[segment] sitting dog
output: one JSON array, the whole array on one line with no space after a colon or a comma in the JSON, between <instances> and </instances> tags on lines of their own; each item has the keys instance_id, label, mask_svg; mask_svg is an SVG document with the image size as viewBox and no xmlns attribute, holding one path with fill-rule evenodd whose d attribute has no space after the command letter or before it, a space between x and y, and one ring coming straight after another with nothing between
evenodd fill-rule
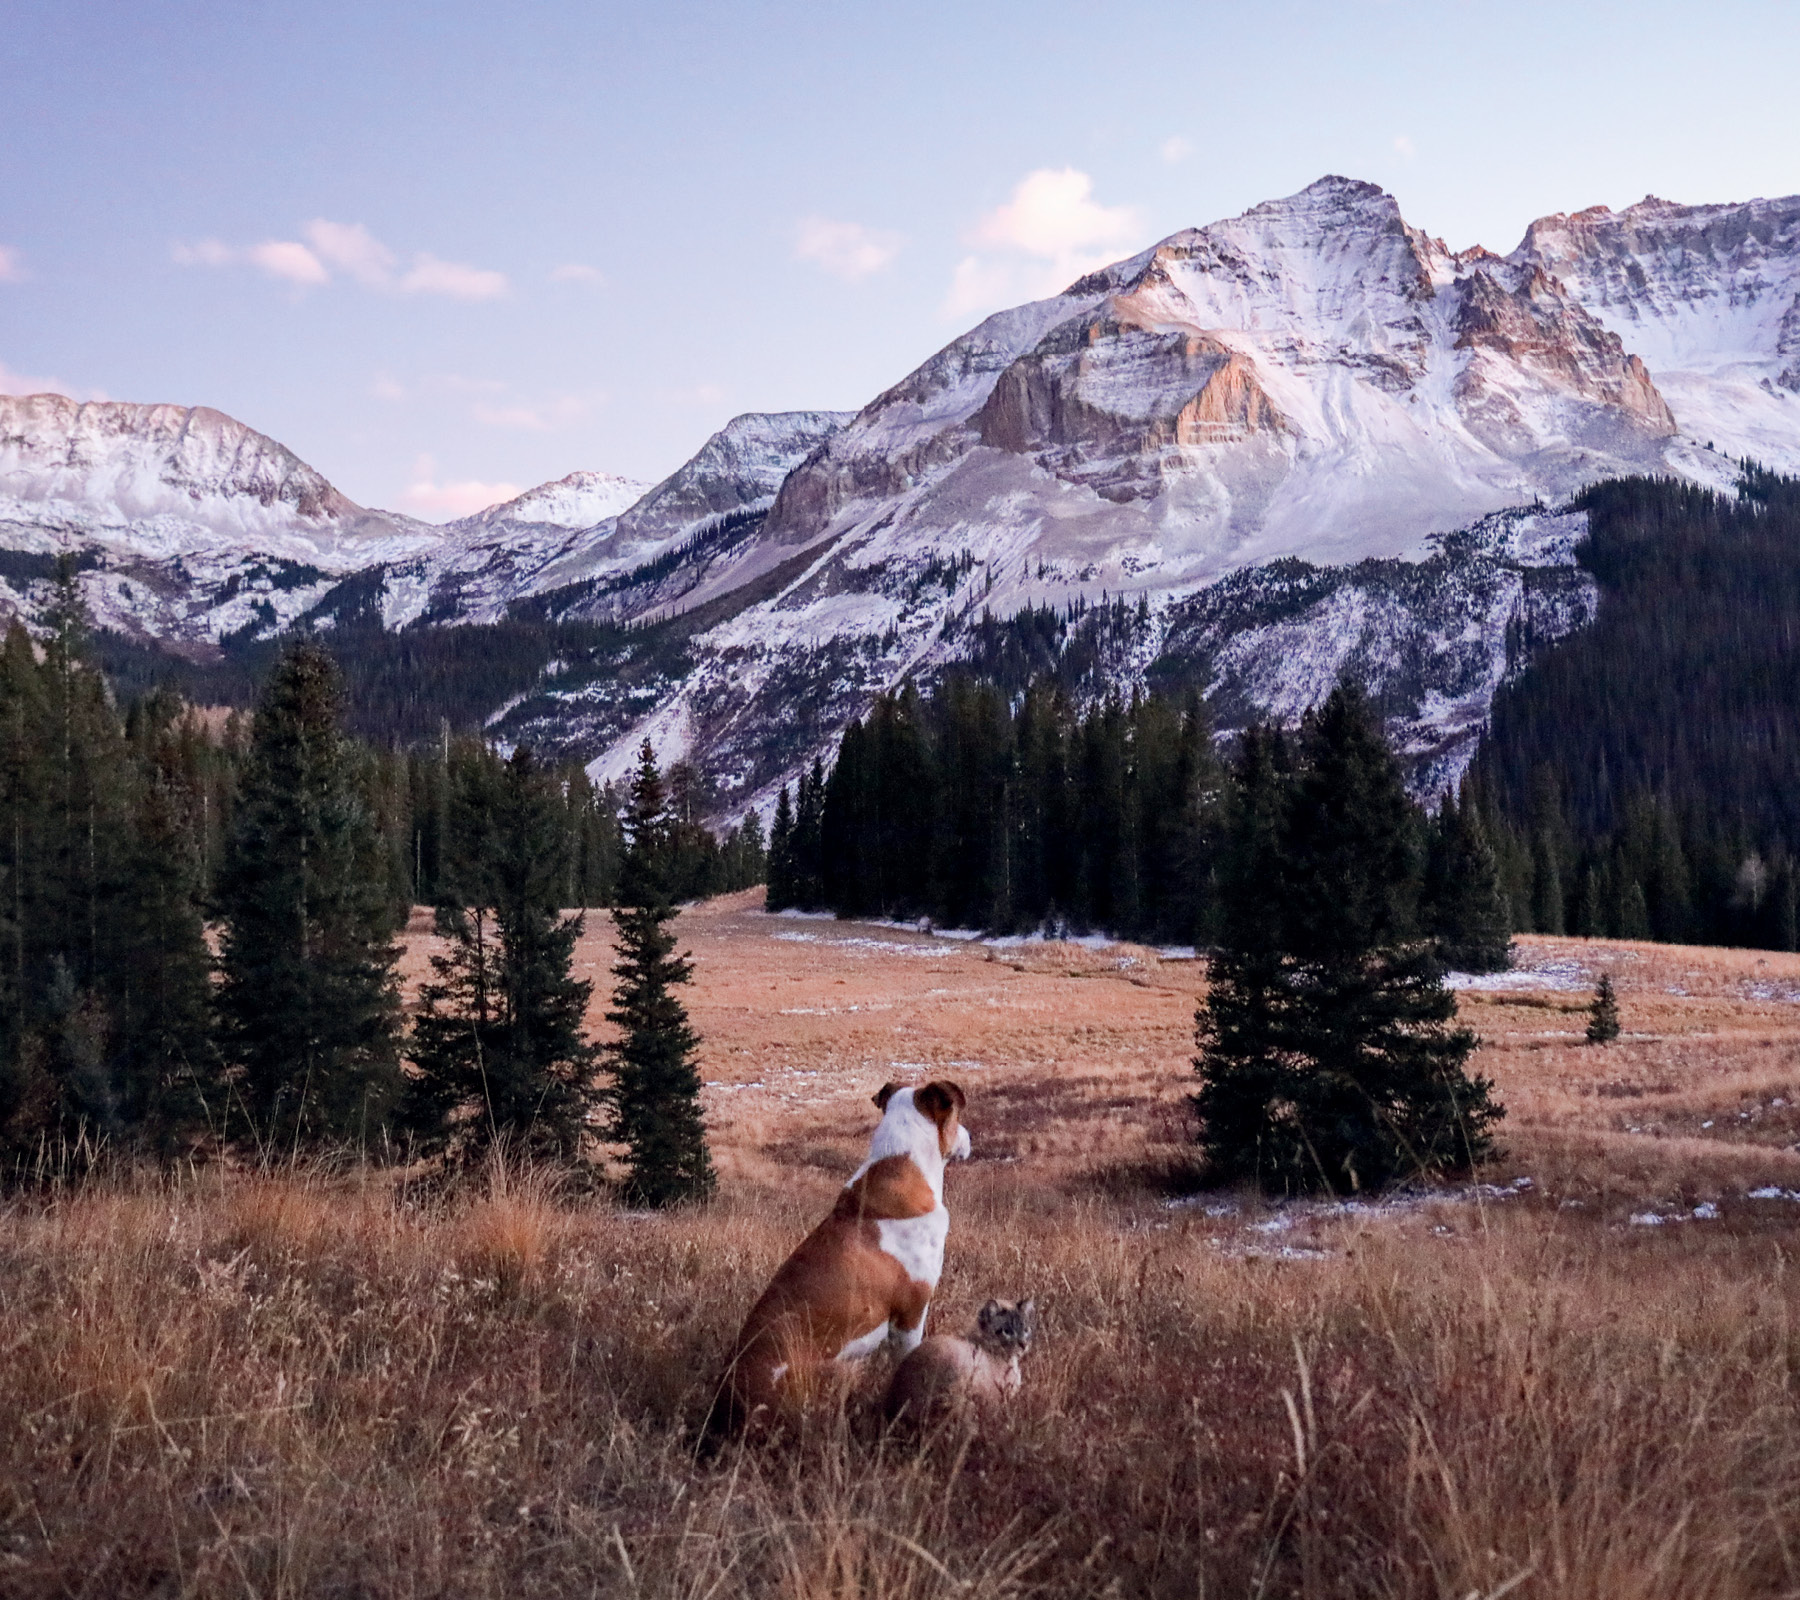
<instances>
[{"instance_id":1,"label":"sitting dog","mask_svg":"<svg viewBox=\"0 0 1800 1600\"><path fill-rule=\"evenodd\" d=\"M832 1212L792 1253L751 1311L738 1339L709 1422L709 1434L753 1422L778 1420L806 1398L832 1363L859 1360L887 1343L904 1355L921 1343L928 1304L941 1274L949 1218L943 1203L944 1166L951 1158L968 1158L971 1140L960 1120L966 1096L954 1082L934 1081L913 1089L887 1083L873 1098L882 1115L863 1164L846 1184Z\"/></svg>"},{"instance_id":2,"label":"sitting dog","mask_svg":"<svg viewBox=\"0 0 1800 1600\"><path fill-rule=\"evenodd\" d=\"M1031 1346L1035 1325L1035 1301L1031 1297L1017 1303L990 1299L978 1315L976 1327L967 1337L937 1336L924 1340L897 1368L887 1392L883 1410L890 1422L905 1421L918 1426L936 1419L961 1400L983 1407L1010 1399L1021 1384L1020 1362Z\"/></svg>"}]
</instances>

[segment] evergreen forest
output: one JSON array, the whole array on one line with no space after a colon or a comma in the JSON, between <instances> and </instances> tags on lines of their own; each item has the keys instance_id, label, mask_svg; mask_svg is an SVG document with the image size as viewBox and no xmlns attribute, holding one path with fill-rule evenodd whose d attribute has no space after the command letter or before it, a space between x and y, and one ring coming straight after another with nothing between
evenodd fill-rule
<instances>
[{"instance_id":1,"label":"evergreen forest","mask_svg":"<svg viewBox=\"0 0 1800 1600\"><path fill-rule=\"evenodd\" d=\"M909 685L885 697L846 731L831 771L818 764L780 797L768 839L768 905L891 918L926 918L941 926L1012 932L1107 933L1156 943L1215 946L1226 911L1223 881L1239 775L1220 760L1199 695L1112 697L1081 711L1055 680L1038 683L1014 700L999 685L953 676L928 700ZM1407 798L1396 782L1380 801L1391 808L1408 923L1436 941L1442 961L1474 971L1506 966L1509 931L1495 857L1477 811L1449 799L1433 817Z\"/></svg>"},{"instance_id":2,"label":"evergreen forest","mask_svg":"<svg viewBox=\"0 0 1800 1600\"><path fill-rule=\"evenodd\" d=\"M1639 478L1597 484L1576 502L1590 514L1590 533L1576 553L1600 587L1596 622L1547 653L1499 693L1466 789L1492 834L1514 926L1522 930L1794 950L1800 928L1800 482L1746 465L1735 494L1672 480Z\"/></svg>"},{"instance_id":3,"label":"evergreen forest","mask_svg":"<svg viewBox=\"0 0 1800 1600\"><path fill-rule=\"evenodd\" d=\"M291 642L270 664L255 714L194 709L165 684L132 695L109 683L66 562L37 639L15 621L0 644L0 1167L65 1171L107 1147L174 1156L201 1139L230 1140L270 1155L305 1146L402 1140L470 1151L483 1144L459 1124L468 1086L443 1038L402 1039L392 968L395 939L415 904L433 905L451 935L474 920L498 935L486 951L440 972L435 1010L446 1018L472 993L497 1000L482 1066L513 1060L521 1118L491 1094L489 1133L542 1121L533 1138L566 1155L583 1114L592 1052L577 1035L586 994L567 983L567 957L582 908L613 906L632 889L629 795L593 785L579 766L559 767L448 730L409 746L364 740L345 730L351 695L336 657L314 641ZM699 819L705 785L694 768L672 767L654 833L659 891L669 906L762 881L764 837L754 814L718 839ZM428 1094L410 1091L400 1058L425 1053ZM545 1085L566 1085L552 1106Z\"/></svg>"}]
</instances>

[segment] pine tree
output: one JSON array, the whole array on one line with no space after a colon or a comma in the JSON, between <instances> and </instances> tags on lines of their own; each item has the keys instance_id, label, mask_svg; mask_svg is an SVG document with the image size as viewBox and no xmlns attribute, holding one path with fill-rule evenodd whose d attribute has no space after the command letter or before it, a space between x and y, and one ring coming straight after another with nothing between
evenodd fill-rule
<instances>
[{"instance_id":1,"label":"pine tree","mask_svg":"<svg viewBox=\"0 0 1800 1600\"><path fill-rule=\"evenodd\" d=\"M631 788L626 821L627 844L617 905L612 913L617 930L619 959L611 969L617 981L607 1019L620 1029L621 1038L607 1049L613 1065L613 1137L627 1148L626 1195L632 1202L659 1207L706 1195L715 1182L700 1103L696 1052L699 1041L673 988L692 980L690 958L676 955L671 923L677 915L671 885L672 825L651 743L645 740Z\"/></svg>"},{"instance_id":2,"label":"pine tree","mask_svg":"<svg viewBox=\"0 0 1800 1600\"><path fill-rule=\"evenodd\" d=\"M1340 1192L1378 1188L1400 1176L1467 1168L1491 1148L1490 1126L1501 1114L1487 1080L1464 1073L1474 1034L1454 1025L1454 998L1443 986L1432 943L1417 927L1418 867L1412 809L1372 708L1359 690L1341 686L1304 723L1298 767L1279 836L1280 905L1266 909L1278 928L1274 949L1258 952L1255 1031L1240 1027L1241 1045L1209 1008L1201 1030L1201 1106L1225 1100L1238 1110L1234 1122L1203 1136L1222 1173L1254 1171L1265 1187L1289 1192L1322 1187ZM1270 891L1267 882L1252 893L1236 878L1226 913L1238 927ZM1260 1099L1264 1116L1253 1142L1243 1124Z\"/></svg>"},{"instance_id":3,"label":"pine tree","mask_svg":"<svg viewBox=\"0 0 1800 1600\"><path fill-rule=\"evenodd\" d=\"M449 954L431 958L436 981L424 985L408 1053L420 1073L408 1086L405 1123L427 1149L446 1149L471 1162L499 1143L541 1158L571 1161L579 1158L596 1095L591 1083L595 1053L581 1032L592 985L571 976L571 961L585 918L560 914L568 845L560 788L522 745L503 766L490 755L461 763L451 810L465 841L479 841L479 855L466 850L453 875L458 896L438 905L438 931L452 942Z\"/></svg>"},{"instance_id":4,"label":"pine tree","mask_svg":"<svg viewBox=\"0 0 1800 1600\"><path fill-rule=\"evenodd\" d=\"M1283 849L1292 780L1285 741L1277 730L1252 727L1244 733L1232 775L1222 864L1219 938L1209 962L1207 997L1195 1015L1199 1053L1193 1064L1202 1084L1191 1100L1201 1122L1201 1141L1210 1171L1219 1178L1248 1178L1275 1188L1305 1154L1304 1130L1299 1126L1296 1076L1300 1066L1289 1046L1294 995L1283 920L1286 903Z\"/></svg>"},{"instance_id":5,"label":"pine tree","mask_svg":"<svg viewBox=\"0 0 1800 1600\"><path fill-rule=\"evenodd\" d=\"M210 964L199 909L203 842L178 765L187 736L172 731L180 706L169 695L151 696L132 718L136 733L128 738L89 648L87 619L70 562L63 561L54 580L41 661L24 629L15 624L0 655L0 1152L16 1158L42 1141L67 1147L85 1135L167 1154L204 1129L216 1076L210 1042Z\"/></svg>"},{"instance_id":6,"label":"pine tree","mask_svg":"<svg viewBox=\"0 0 1800 1600\"><path fill-rule=\"evenodd\" d=\"M781 789L772 823L768 851L766 909L771 912L789 908L795 904L793 873L793 813L789 787L785 784Z\"/></svg>"},{"instance_id":7,"label":"pine tree","mask_svg":"<svg viewBox=\"0 0 1800 1600\"><path fill-rule=\"evenodd\" d=\"M1589 1044L1604 1044L1615 1040L1622 1031L1615 991L1610 974L1602 973L1590 1007L1586 1038Z\"/></svg>"},{"instance_id":8,"label":"pine tree","mask_svg":"<svg viewBox=\"0 0 1800 1600\"><path fill-rule=\"evenodd\" d=\"M237 1094L254 1136L268 1150L341 1139L369 1147L384 1131L403 1086L398 1064L393 901L387 878L388 852L366 801L358 751L337 726L342 704L341 680L332 657L317 645L302 642L280 658L259 704L218 887L224 926L219 997L224 1053L238 1073Z\"/></svg>"},{"instance_id":9,"label":"pine tree","mask_svg":"<svg viewBox=\"0 0 1800 1600\"><path fill-rule=\"evenodd\" d=\"M1452 970L1475 973L1505 970L1511 963L1508 903L1501 887L1499 867L1477 809L1466 798L1461 806L1447 794L1432 830L1423 908L1429 930L1436 939L1441 960Z\"/></svg>"}]
</instances>

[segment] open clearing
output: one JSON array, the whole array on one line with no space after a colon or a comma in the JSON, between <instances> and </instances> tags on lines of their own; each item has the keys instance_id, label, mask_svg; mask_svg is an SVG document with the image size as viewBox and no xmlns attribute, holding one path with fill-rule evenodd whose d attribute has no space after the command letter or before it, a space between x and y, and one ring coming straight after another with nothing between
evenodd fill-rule
<instances>
[{"instance_id":1,"label":"open clearing","mask_svg":"<svg viewBox=\"0 0 1800 1600\"><path fill-rule=\"evenodd\" d=\"M988 944L818 918L763 916L753 892L684 915L721 1195L709 1208L663 1216L629 1215L531 1174L497 1174L446 1197L375 1172L197 1173L6 1204L0 1238L0 1595L785 1595L799 1597L1047 1594L1695 1597L1800 1594L1800 1298L1790 1266L1800 1221L1800 957L1577 940L1521 939L1519 972L1464 988L1459 1000L1510 1115L1503 1159L1474 1186L1393 1203L1272 1207L1244 1194L1182 1195L1192 1021L1204 965L1128 945ZM694 1460L692 1435L725 1349L752 1298L861 1157L879 1084L932 1076L963 1083L976 1159L949 1176L952 1233L933 1324L960 1328L988 1295L1036 1294L1043 1318L1020 1402L977 1434L954 1430L916 1450L879 1437L858 1397L789 1447ZM1627 1035L1603 1050L1582 1044L1586 1000L1601 969L1614 973ZM578 956L605 996L608 919L594 914ZM422 916L409 937L409 984L433 943Z\"/></svg>"}]
</instances>

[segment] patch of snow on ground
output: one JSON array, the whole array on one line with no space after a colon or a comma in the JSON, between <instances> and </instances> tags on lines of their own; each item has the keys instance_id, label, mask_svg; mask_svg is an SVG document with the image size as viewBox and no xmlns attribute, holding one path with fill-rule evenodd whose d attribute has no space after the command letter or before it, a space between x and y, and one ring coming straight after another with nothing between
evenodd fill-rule
<instances>
[{"instance_id":1,"label":"patch of snow on ground","mask_svg":"<svg viewBox=\"0 0 1800 1600\"><path fill-rule=\"evenodd\" d=\"M875 951L933 958L941 956L942 952L928 945L910 945L889 941L856 937L830 938L815 934L792 932L780 932L771 936L775 939L787 942L828 945L861 951Z\"/></svg>"},{"instance_id":2,"label":"patch of snow on ground","mask_svg":"<svg viewBox=\"0 0 1800 1600\"><path fill-rule=\"evenodd\" d=\"M1532 967L1517 968L1504 972L1477 974L1450 972L1444 976L1445 986L1453 990L1491 991L1513 991L1531 989L1572 991L1590 988L1593 980L1581 964L1571 959L1564 958L1547 961Z\"/></svg>"}]
</instances>

